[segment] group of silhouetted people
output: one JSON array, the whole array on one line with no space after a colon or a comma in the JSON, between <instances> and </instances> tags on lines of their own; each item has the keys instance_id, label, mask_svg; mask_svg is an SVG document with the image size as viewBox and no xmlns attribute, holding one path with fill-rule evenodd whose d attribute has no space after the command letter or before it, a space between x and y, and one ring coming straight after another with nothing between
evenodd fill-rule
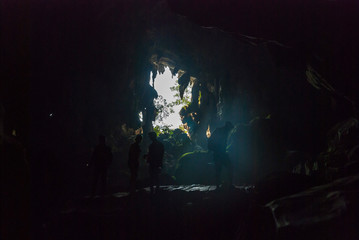
<instances>
[{"instance_id":1,"label":"group of silhouetted people","mask_svg":"<svg viewBox=\"0 0 359 240\"><path fill-rule=\"evenodd\" d=\"M107 171L108 167L112 161L113 156L110 147L107 146L105 137L101 135L99 138L99 144L95 148L89 166L94 166L94 171L92 187L92 196L94 196L96 192L96 188L100 180L101 182L101 194L104 195L106 190L107 176ZM147 161L149 168L150 185L151 193L153 193L159 189L159 176L161 172L162 165L164 153L164 147L162 143L157 140L157 136L155 132L149 132L148 136L152 142L149 146L148 153L143 156ZM129 190L131 193L135 191L137 178L140 164L141 147L142 135L136 135L135 142L131 144L129 151L128 161L128 165L131 174Z\"/></svg>"},{"instance_id":2,"label":"group of silhouetted people","mask_svg":"<svg viewBox=\"0 0 359 240\"><path fill-rule=\"evenodd\" d=\"M149 146L148 153L144 155L144 157L149 165L150 187L152 193L153 193L159 189L159 174L160 176L163 161L164 151L164 147L162 143L157 140L157 136L155 132L151 132L147 134L152 142ZM131 173L130 182L130 192L134 191L136 187L136 182L138 173L139 163L140 156L141 152L140 144L142 140L142 135L137 135L134 143L130 147L129 153L128 164Z\"/></svg>"},{"instance_id":3,"label":"group of silhouetted people","mask_svg":"<svg viewBox=\"0 0 359 240\"><path fill-rule=\"evenodd\" d=\"M227 169L229 184L232 185L232 181L233 175L231 162L227 153L227 142L228 136L234 126L229 121L224 126L216 129L208 140L208 150L213 152L213 157L215 169L215 176L217 189L220 185L220 176L223 165ZM99 138L99 142L94 151L90 162L90 166L94 166L94 172L92 188L92 195L94 196L96 192L96 187L100 180L102 187L101 192L104 196L106 189L107 170L112 160L113 156L110 147L107 146L105 137L101 135ZM161 142L157 140L157 136L155 132L149 132L147 137L152 141L148 148L148 153L142 156L147 160L149 166L150 188L152 194L159 190L159 177L162 168L164 153L164 146ZM130 170L130 183L129 190L131 194L136 191L136 183L140 164L141 148L142 135L137 135L134 142L131 145L129 149L128 162L128 166Z\"/></svg>"}]
</instances>

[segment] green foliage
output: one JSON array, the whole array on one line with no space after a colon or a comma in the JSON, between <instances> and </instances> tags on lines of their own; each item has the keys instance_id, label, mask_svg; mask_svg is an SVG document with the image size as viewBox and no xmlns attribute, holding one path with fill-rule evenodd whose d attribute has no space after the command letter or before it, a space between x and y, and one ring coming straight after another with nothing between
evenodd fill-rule
<instances>
[{"instance_id":1,"label":"green foliage","mask_svg":"<svg viewBox=\"0 0 359 240\"><path fill-rule=\"evenodd\" d=\"M210 152L207 151L190 151L192 152L187 152L183 154L178 158L178 162L177 167L181 164L182 161L182 164L184 159L188 159L188 157L191 157L192 160L193 157L197 158L195 157L206 155Z\"/></svg>"},{"instance_id":2,"label":"green foliage","mask_svg":"<svg viewBox=\"0 0 359 240\"><path fill-rule=\"evenodd\" d=\"M159 95L157 99L154 100L154 104L156 109L156 119L160 121L162 121L172 113L173 111L172 107L167 103L166 99L163 98L163 96Z\"/></svg>"},{"instance_id":3,"label":"green foliage","mask_svg":"<svg viewBox=\"0 0 359 240\"><path fill-rule=\"evenodd\" d=\"M182 124L180 127L179 125L179 129L183 132L187 133L189 131L186 129L185 128Z\"/></svg>"},{"instance_id":4,"label":"green foliage","mask_svg":"<svg viewBox=\"0 0 359 240\"><path fill-rule=\"evenodd\" d=\"M176 100L170 103L169 102L169 107L173 107L177 105L188 105L191 101L190 96L190 92L189 88L186 88L185 93L182 99L181 100L180 93L180 84L179 86L178 82L177 80L175 86L171 87L170 90L175 93L174 95Z\"/></svg>"},{"instance_id":5,"label":"green foliage","mask_svg":"<svg viewBox=\"0 0 359 240\"><path fill-rule=\"evenodd\" d=\"M158 137L161 132L160 126L155 126L153 129L154 132L156 132L156 134Z\"/></svg>"},{"instance_id":6,"label":"green foliage","mask_svg":"<svg viewBox=\"0 0 359 240\"><path fill-rule=\"evenodd\" d=\"M189 106L191 102L190 91L187 87L183 98L182 99L180 98L178 81L177 80L175 86L171 87L170 90L175 93L173 93L175 100L169 103L162 97L164 96L159 95L157 99L155 99L154 103L156 110L156 120L160 122L163 122L170 114L174 113L174 107L180 105L184 105ZM156 126L154 130L158 134L168 132L169 129L173 127L174 126L167 125L163 125L165 126Z\"/></svg>"},{"instance_id":7,"label":"green foliage","mask_svg":"<svg viewBox=\"0 0 359 240\"><path fill-rule=\"evenodd\" d=\"M161 134L168 134L169 136L173 135L174 130L170 128L172 127L169 125L165 125L161 126L155 126L154 129L154 133L155 131L158 137Z\"/></svg>"},{"instance_id":8,"label":"green foliage","mask_svg":"<svg viewBox=\"0 0 359 240\"><path fill-rule=\"evenodd\" d=\"M159 141L163 142L165 146L166 152L165 150L164 163L164 170L170 174L174 174L177 164L178 158L185 152L192 150L192 145L190 140L186 134L182 130L178 129L173 130L167 127L163 128L158 127L154 128L160 133L158 137Z\"/></svg>"},{"instance_id":9,"label":"green foliage","mask_svg":"<svg viewBox=\"0 0 359 240\"><path fill-rule=\"evenodd\" d=\"M185 157L189 155L196 153L194 152L189 152L185 153L182 155L181 156L179 159L180 160Z\"/></svg>"}]
</instances>

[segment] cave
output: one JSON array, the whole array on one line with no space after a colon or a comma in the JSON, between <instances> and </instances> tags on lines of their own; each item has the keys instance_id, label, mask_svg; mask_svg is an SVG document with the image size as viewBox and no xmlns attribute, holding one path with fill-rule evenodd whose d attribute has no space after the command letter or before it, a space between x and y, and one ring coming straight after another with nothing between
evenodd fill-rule
<instances>
[{"instance_id":1,"label":"cave","mask_svg":"<svg viewBox=\"0 0 359 240\"><path fill-rule=\"evenodd\" d=\"M357 239L359 167L359 126L357 104L359 100L359 29L359 2L350 0L342 1L317 0L299 1L230 0L226 1L205 0L117 0L3 1L1 10L0 145L1 171L1 239L241 239ZM107 180L106 195L90 196L93 173L88 164L96 148L99 135L104 137L113 156L105 176ZM151 179L145 157L151 143L148 134L154 130L165 149L160 177L160 192L155 196L149 192ZM216 188L216 157L208 145L216 130L229 123L234 126L226 136L225 154L230 164L223 168L219 177L223 188ZM129 189L131 171L128 166L129 151L137 135L143 135L136 189L134 195ZM164 102L155 80L164 75L170 75L179 83L169 89L177 98L173 102ZM172 126L164 119L173 110L180 120L180 125ZM233 172L231 180L226 179L228 172Z\"/></svg>"},{"instance_id":2,"label":"cave","mask_svg":"<svg viewBox=\"0 0 359 240\"><path fill-rule=\"evenodd\" d=\"M158 129L160 134L166 129L182 129L185 133L186 131L181 120L180 111L183 107L187 105L191 100L191 86L188 86L185 90L182 98L180 97L179 90L178 78L179 74L173 75L169 67L166 67L163 73L158 74L154 79L151 72L150 85L155 89L158 94L158 97L154 99L154 103L156 111L155 121L153 121L153 128ZM141 118L143 118L143 112Z\"/></svg>"}]
</instances>

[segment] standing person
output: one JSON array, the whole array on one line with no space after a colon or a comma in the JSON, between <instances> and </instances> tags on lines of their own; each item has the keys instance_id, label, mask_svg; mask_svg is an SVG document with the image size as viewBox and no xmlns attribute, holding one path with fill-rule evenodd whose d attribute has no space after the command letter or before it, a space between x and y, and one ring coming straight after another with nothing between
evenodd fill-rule
<instances>
[{"instance_id":1,"label":"standing person","mask_svg":"<svg viewBox=\"0 0 359 240\"><path fill-rule=\"evenodd\" d=\"M142 135L137 135L133 144L131 144L129 151L128 165L130 170L131 175L130 180L130 192L134 192L136 188L136 182L138 173L139 163L139 158L141 151L140 144L142 140Z\"/></svg>"},{"instance_id":2,"label":"standing person","mask_svg":"<svg viewBox=\"0 0 359 240\"><path fill-rule=\"evenodd\" d=\"M147 159L147 163L149 164L149 168L150 182L151 193L154 193L154 186L156 186L156 191L158 191L159 187L159 175L161 171L163 158L164 154L164 147L162 143L157 140L157 136L155 132L149 132L148 135L150 139L152 142L149 147L148 154L146 155Z\"/></svg>"},{"instance_id":3,"label":"standing person","mask_svg":"<svg viewBox=\"0 0 359 240\"><path fill-rule=\"evenodd\" d=\"M222 165L226 167L228 172L229 184L232 185L233 174L232 171L232 165L228 155L226 151L227 146L227 142L228 136L233 127L232 123L227 121L223 127L219 128L216 129L212 134L208 141L208 149L212 151L213 151L213 158L215 166L215 176L216 184L217 188L219 188L220 182L220 177L222 166Z\"/></svg>"},{"instance_id":4,"label":"standing person","mask_svg":"<svg viewBox=\"0 0 359 240\"><path fill-rule=\"evenodd\" d=\"M106 191L107 177L107 171L108 167L112 161L112 157L113 158L111 149L106 144L106 140L105 136L101 135L99 137L99 144L96 146L94 151L90 162L89 167L94 167L93 181L92 188L92 196L94 196L96 192L96 187L99 180L101 181L101 194L104 195Z\"/></svg>"}]
</instances>

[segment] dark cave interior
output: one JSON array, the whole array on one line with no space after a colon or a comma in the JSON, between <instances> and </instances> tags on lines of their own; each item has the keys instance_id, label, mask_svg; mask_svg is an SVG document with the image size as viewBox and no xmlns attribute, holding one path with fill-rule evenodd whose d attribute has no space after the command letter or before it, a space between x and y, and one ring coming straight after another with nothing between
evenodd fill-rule
<instances>
[{"instance_id":1,"label":"dark cave interior","mask_svg":"<svg viewBox=\"0 0 359 240\"><path fill-rule=\"evenodd\" d=\"M359 233L355 226L358 221L357 208L359 177L359 125L356 104L359 100L359 30L359 3L355 1L332 1L326 0L298 1L230 0L226 1L202 0L118 0L10 1L4 0L1 9L1 39L0 124L2 204L2 239L112 239L120 237L127 239L304 239L358 239ZM161 183L164 191L154 206L143 191L132 200L129 196L106 199L106 215L101 209L101 201L90 202L82 198L90 192L91 172L86 166L100 134L105 135L113 153L113 161L108 171L108 193L127 192L130 174L127 165L129 147L138 131L143 133L143 154L148 145L147 133L153 130L152 122L156 116L153 100L158 93L148 84L150 77L164 72L165 66L178 76L180 96L191 83L191 101L179 113L184 124L188 127L189 137L180 130L163 132L157 137L166 147ZM229 137L228 154L233 164L235 192L217 193L209 187L215 183L211 155L207 150L207 133L223 125L228 120L235 125ZM148 187L147 169L143 161L139 173L139 190ZM75 229L76 221L84 221L86 227ZM116 230L116 223L123 224L127 230ZM138 112L143 112L143 122L139 121ZM121 216L133 216L128 223ZM128 206L127 210L120 211L118 206ZM138 221L143 230L135 230ZM147 226L154 219L160 223ZM96 227L94 236L88 229ZM159 231L161 225L166 226L166 231ZM201 184L197 191L193 184ZM216 216L221 220L211 222ZM156 214L147 213L151 208ZM235 213L246 212L240 217Z\"/></svg>"}]
</instances>

